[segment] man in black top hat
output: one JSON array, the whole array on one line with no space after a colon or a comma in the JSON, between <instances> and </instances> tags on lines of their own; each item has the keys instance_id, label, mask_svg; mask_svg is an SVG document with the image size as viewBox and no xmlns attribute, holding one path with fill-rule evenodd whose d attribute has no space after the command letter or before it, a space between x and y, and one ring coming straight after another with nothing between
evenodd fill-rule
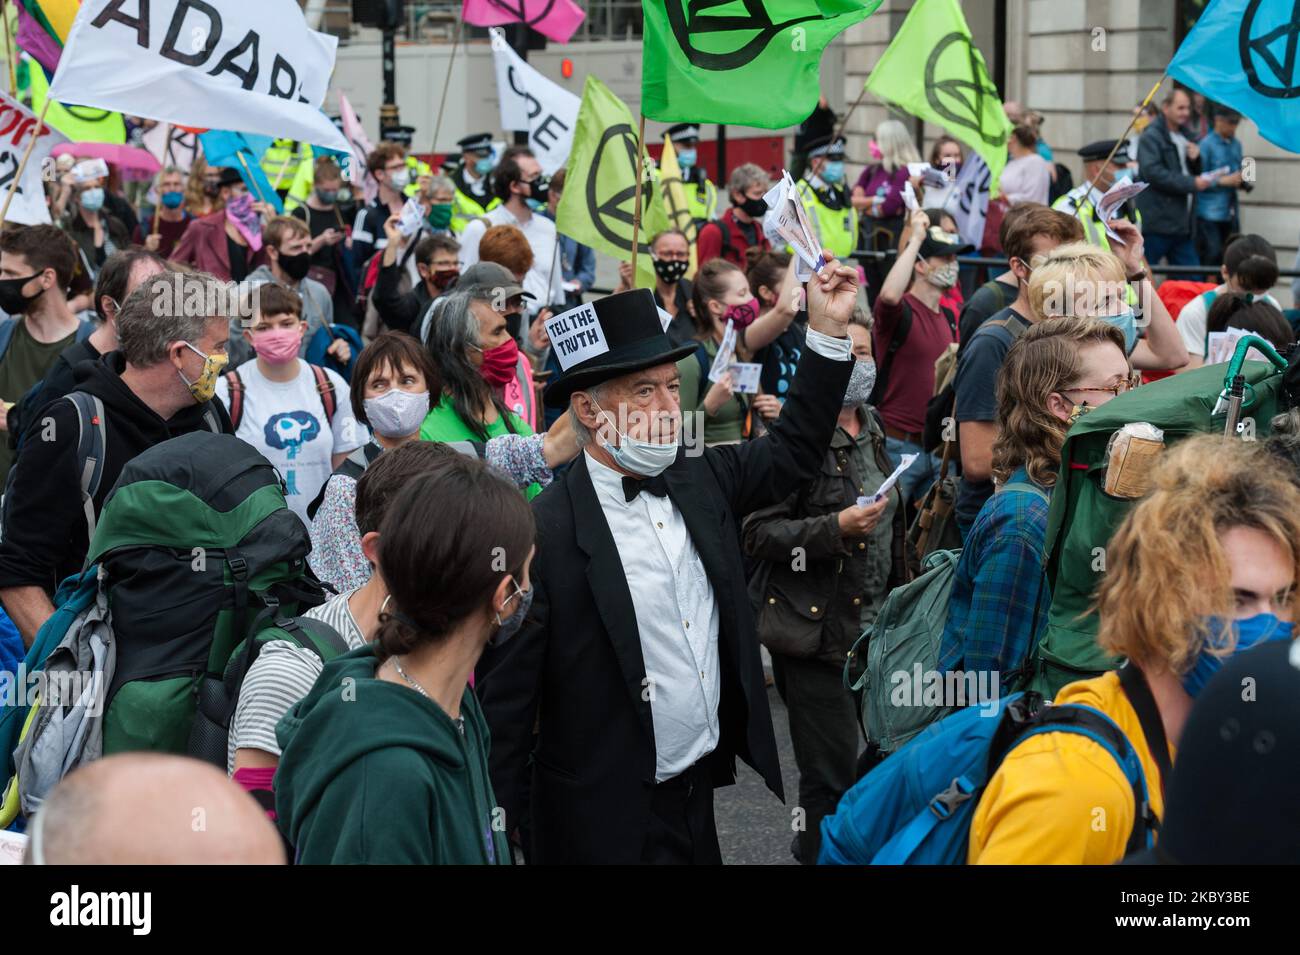
<instances>
[{"instance_id":1,"label":"man in black top hat","mask_svg":"<svg viewBox=\"0 0 1300 955\"><path fill-rule=\"evenodd\" d=\"M780 798L783 790L737 529L745 514L780 500L814 475L830 442L853 365L846 329L857 295L856 271L832 260L808 286L809 337L784 409L766 436L747 443L703 449L698 441L681 444L678 361L694 349L670 344L648 289L616 294L553 318L547 328L564 373L544 393L547 405L567 407L585 449L567 475L533 501L538 530L531 613L520 634L504 646L489 649L478 669L478 688L492 735L491 773L508 830L520 828L528 860L540 863L717 863L721 861L713 817L713 787L734 782L737 755L752 766Z\"/></svg>"},{"instance_id":2,"label":"man in black top hat","mask_svg":"<svg viewBox=\"0 0 1300 955\"><path fill-rule=\"evenodd\" d=\"M1097 208L1101 198L1118 180L1131 178L1128 173L1129 156L1126 142L1116 147L1116 140L1103 140L1088 144L1078 151L1084 163L1084 182L1053 202L1052 208L1078 218L1083 226L1087 241L1107 251L1112 249ZM1128 200L1119 207L1116 218L1123 218L1141 227L1141 216L1133 200Z\"/></svg>"},{"instance_id":3,"label":"man in black top hat","mask_svg":"<svg viewBox=\"0 0 1300 955\"><path fill-rule=\"evenodd\" d=\"M492 155L493 147L490 133L474 133L457 141L461 151L461 160L451 175L456 190L453 207L452 230L458 235L463 232L470 221L482 216L497 204L491 188L490 173L494 165Z\"/></svg>"},{"instance_id":4,"label":"man in black top hat","mask_svg":"<svg viewBox=\"0 0 1300 955\"><path fill-rule=\"evenodd\" d=\"M812 216L821 244L842 259L851 255L856 247L858 227L858 212L851 202L845 179L845 138L827 136L808 143L806 170L795 186Z\"/></svg>"},{"instance_id":5,"label":"man in black top hat","mask_svg":"<svg viewBox=\"0 0 1300 955\"><path fill-rule=\"evenodd\" d=\"M682 123L670 127L667 132L672 143L681 169L683 186L686 194L688 208L697 227L717 216L717 190L715 185L708 177L707 171L698 158L698 149L700 129L697 123Z\"/></svg>"}]
</instances>

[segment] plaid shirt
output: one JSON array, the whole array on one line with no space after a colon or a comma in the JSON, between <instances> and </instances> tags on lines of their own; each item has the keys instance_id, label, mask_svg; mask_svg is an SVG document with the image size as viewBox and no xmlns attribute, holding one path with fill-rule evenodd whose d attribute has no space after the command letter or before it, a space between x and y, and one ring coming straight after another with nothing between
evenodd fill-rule
<instances>
[{"instance_id":1,"label":"plaid shirt","mask_svg":"<svg viewBox=\"0 0 1300 955\"><path fill-rule=\"evenodd\" d=\"M1045 496L1002 487L984 504L968 536L955 573L939 659L939 670L996 671L1004 684L1010 674L1022 667L1045 626L1052 598L1044 570L1044 546L1048 520L1048 489L1034 483L1023 468L1012 474L1008 484L1020 483L1040 488Z\"/></svg>"}]
</instances>

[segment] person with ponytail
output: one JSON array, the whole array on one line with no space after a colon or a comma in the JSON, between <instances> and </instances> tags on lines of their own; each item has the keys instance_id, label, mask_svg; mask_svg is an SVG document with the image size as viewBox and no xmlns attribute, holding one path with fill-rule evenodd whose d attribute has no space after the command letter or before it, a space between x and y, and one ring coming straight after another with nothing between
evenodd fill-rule
<instances>
[{"instance_id":1,"label":"person with ponytail","mask_svg":"<svg viewBox=\"0 0 1300 955\"><path fill-rule=\"evenodd\" d=\"M531 510L512 485L477 459L451 454L405 486L389 504L378 534L368 545L386 590L373 642L327 663L311 692L291 709L276 729L282 751L276 781L276 810L281 831L294 847L297 861L306 864L510 864L507 829L516 823L501 816L488 772L488 727L468 681L485 646L503 644L519 630L531 606L530 565L534 551L535 526Z\"/></svg>"}]
</instances>

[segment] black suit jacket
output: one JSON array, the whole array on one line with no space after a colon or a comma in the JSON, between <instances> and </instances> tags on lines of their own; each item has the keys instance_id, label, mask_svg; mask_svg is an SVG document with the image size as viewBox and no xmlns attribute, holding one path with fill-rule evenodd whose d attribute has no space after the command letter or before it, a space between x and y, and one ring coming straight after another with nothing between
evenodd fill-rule
<instances>
[{"instance_id":1,"label":"black suit jacket","mask_svg":"<svg viewBox=\"0 0 1300 955\"><path fill-rule=\"evenodd\" d=\"M583 454L564 477L533 501L539 539L530 577L535 591L530 618L517 636L481 660L476 684L492 735L490 766L495 793L511 829L527 820L529 861L536 863L637 863L641 857L655 780L656 756L649 691L632 599L618 551L602 511ZM739 542L738 523L748 512L778 502L815 474L832 437L853 362L829 360L805 348L785 409L767 436L745 444L708 449L703 455L688 456L685 447L665 474L670 497L682 515L713 588L718 609L720 677L719 746L708 758L716 787L734 782L736 755L761 774L772 791L784 799L772 725Z\"/></svg>"}]
</instances>

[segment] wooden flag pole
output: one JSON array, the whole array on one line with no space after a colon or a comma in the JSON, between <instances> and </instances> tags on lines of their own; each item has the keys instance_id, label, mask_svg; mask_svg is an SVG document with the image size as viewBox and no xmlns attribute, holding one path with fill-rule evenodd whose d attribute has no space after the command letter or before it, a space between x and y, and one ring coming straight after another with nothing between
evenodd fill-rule
<instances>
[{"instance_id":1,"label":"wooden flag pole","mask_svg":"<svg viewBox=\"0 0 1300 955\"><path fill-rule=\"evenodd\" d=\"M289 165L293 158L293 151L291 150L283 163L277 173L276 178L272 184L272 188L278 191L284 175Z\"/></svg>"},{"instance_id":2,"label":"wooden flag pole","mask_svg":"<svg viewBox=\"0 0 1300 955\"><path fill-rule=\"evenodd\" d=\"M256 180L252 175L246 160L242 151L236 150L236 156L244 170L248 183L256 193L259 201L265 204L267 200L262 194Z\"/></svg>"},{"instance_id":3,"label":"wooden flag pole","mask_svg":"<svg viewBox=\"0 0 1300 955\"><path fill-rule=\"evenodd\" d=\"M1116 141L1105 161L1099 168L1099 172L1107 168L1113 159L1121 144L1125 143L1138 118L1153 99L1167 77L1166 73L1157 81L1132 117L1123 134ZM1085 197L1090 196L1095 178L1086 182L1087 188L1084 192ZM1076 217L1080 217L1082 210L1082 203L1076 210Z\"/></svg>"},{"instance_id":4,"label":"wooden flag pole","mask_svg":"<svg viewBox=\"0 0 1300 955\"><path fill-rule=\"evenodd\" d=\"M856 99L839 124L832 136L831 142L834 143L842 134L847 125L849 119L862 102L866 93L866 86L864 81L862 89Z\"/></svg>"},{"instance_id":5,"label":"wooden flag pole","mask_svg":"<svg viewBox=\"0 0 1300 955\"><path fill-rule=\"evenodd\" d=\"M170 153L175 126L169 123L166 135L162 166L164 170L169 167ZM160 234L160 227L161 195L158 195L159 205L155 209L150 234L152 236L156 236Z\"/></svg>"},{"instance_id":6,"label":"wooden flag pole","mask_svg":"<svg viewBox=\"0 0 1300 955\"><path fill-rule=\"evenodd\" d=\"M32 130L32 135L16 172L10 182L9 188L2 208L0 208L0 225L5 222L12 201L37 141L41 136L41 132L44 127L45 118L52 101L47 95L36 125Z\"/></svg>"},{"instance_id":7,"label":"wooden flag pole","mask_svg":"<svg viewBox=\"0 0 1300 955\"><path fill-rule=\"evenodd\" d=\"M633 287L635 287L638 249L638 238L641 220L642 202L642 189L645 176L645 156L644 139L646 118L641 112L639 123L637 147L636 177L631 252L631 266Z\"/></svg>"},{"instance_id":8,"label":"wooden flag pole","mask_svg":"<svg viewBox=\"0 0 1300 955\"><path fill-rule=\"evenodd\" d=\"M17 51L16 46L11 39L11 32L9 27L8 6L6 0L0 0L0 16L4 23L5 49L5 57L8 69L10 88L10 95L17 101L18 93L16 78L16 70L14 59Z\"/></svg>"},{"instance_id":9,"label":"wooden flag pole","mask_svg":"<svg viewBox=\"0 0 1300 955\"><path fill-rule=\"evenodd\" d=\"M435 121L434 131L430 149L433 154L437 154L437 142L441 127L449 87L452 76L454 62L461 39L464 23L463 15L458 20L452 48L448 63L447 72Z\"/></svg>"}]
</instances>

